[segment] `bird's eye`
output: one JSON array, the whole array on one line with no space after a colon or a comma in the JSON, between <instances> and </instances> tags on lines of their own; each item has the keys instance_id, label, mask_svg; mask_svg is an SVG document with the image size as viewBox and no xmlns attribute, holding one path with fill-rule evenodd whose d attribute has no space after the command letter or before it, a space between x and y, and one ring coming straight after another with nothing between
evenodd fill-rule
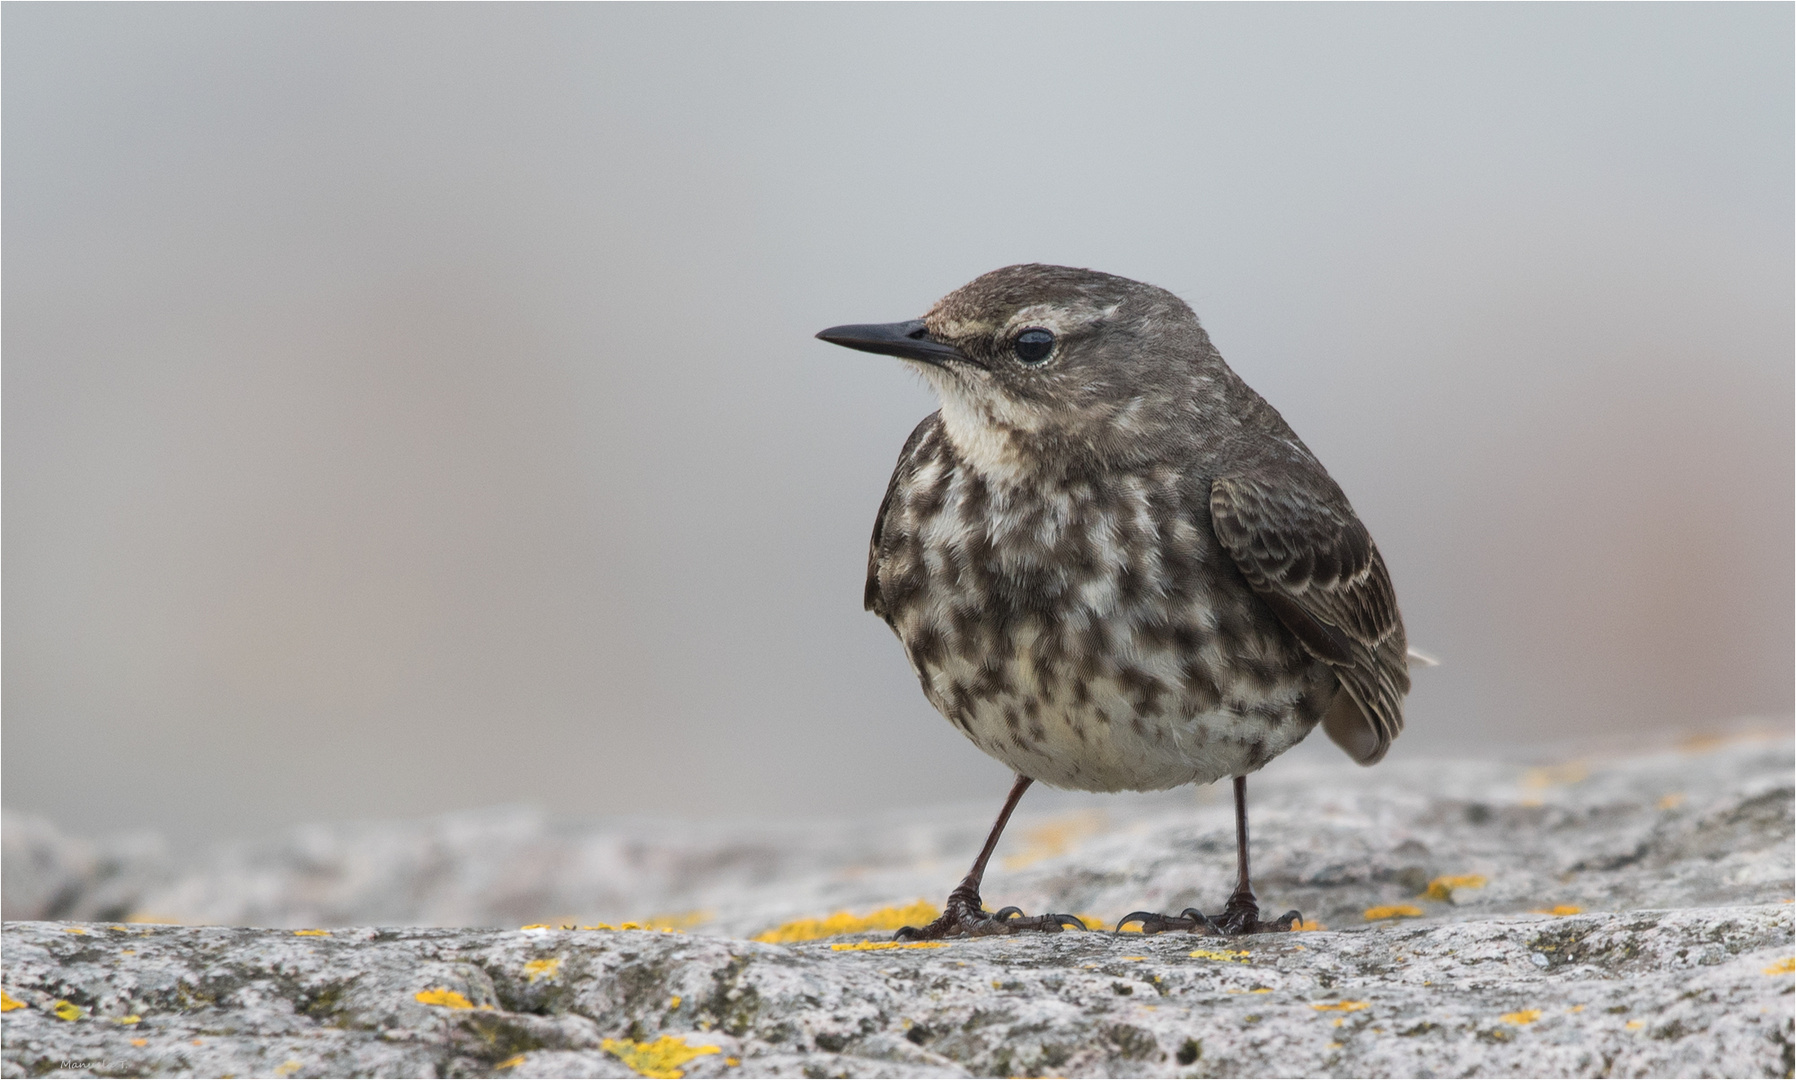
<instances>
[{"instance_id":1,"label":"bird's eye","mask_svg":"<svg viewBox=\"0 0 1796 1080\"><path fill-rule=\"evenodd\" d=\"M1044 361L1052 351L1055 340L1054 334L1046 329L1038 328L1031 328L1023 331L1014 339L1013 348L1018 359L1027 364L1038 364Z\"/></svg>"}]
</instances>

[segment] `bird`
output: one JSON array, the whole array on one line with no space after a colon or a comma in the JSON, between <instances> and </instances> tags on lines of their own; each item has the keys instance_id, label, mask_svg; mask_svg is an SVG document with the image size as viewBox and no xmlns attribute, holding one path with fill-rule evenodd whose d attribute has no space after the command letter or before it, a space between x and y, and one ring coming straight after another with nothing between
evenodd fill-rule
<instances>
[{"instance_id":1,"label":"bird","mask_svg":"<svg viewBox=\"0 0 1796 1080\"><path fill-rule=\"evenodd\" d=\"M941 298L919 320L834 326L815 335L827 343L902 359L934 388L941 404L907 438L877 512L868 553L863 605L893 629L929 703L978 747L1017 775L978 859L931 924L899 930L901 941L1087 927L1072 915L986 909L980 894L986 865L1014 808L1032 783L1092 792L1145 791L1233 780L1237 846L1236 887L1219 913L1134 911L1117 925L1230 936L1290 929L1303 921L1298 911L1262 921L1249 874L1246 779L1319 726L1359 765L1377 764L1403 728L1402 700L1410 688L1406 637L1386 562L1339 486L1276 410L1228 367L1190 306L1169 290L1113 274L1056 265L1018 264L988 272Z\"/></svg>"}]
</instances>

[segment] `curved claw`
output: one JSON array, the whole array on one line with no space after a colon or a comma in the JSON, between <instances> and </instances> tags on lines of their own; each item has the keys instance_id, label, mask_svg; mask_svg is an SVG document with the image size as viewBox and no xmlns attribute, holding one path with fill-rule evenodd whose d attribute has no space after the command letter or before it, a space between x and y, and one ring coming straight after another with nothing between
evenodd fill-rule
<instances>
[{"instance_id":1,"label":"curved claw","mask_svg":"<svg viewBox=\"0 0 1796 1080\"><path fill-rule=\"evenodd\" d=\"M1195 933L1200 932L1214 936L1223 936L1223 931L1212 919L1200 910L1195 908L1186 908L1180 914L1180 919L1189 919L1192 924L1189 929Z\"/></svg>"},{"instance_id":2,"label":"curved claw","mask_svg":"<svg viewBox=\"0 0 1796 1080\"><path fill-rule=\"evenodd\" d=\"M1178 916L1169 917L1158 913L1142 911L1135 911L1118 921L1115 932L1119 934L1123 932L1123 927L1132 922L1140 922L1142 926L1141 933L1145 935L1152 935L1170 930L1189 929L1191 925L1190 921Z\"/></svg>"},{"instance_id":3,"label":"curved claw","mask_svg":"<svg viewBox=\"0 0 1796 1080\"><path fill-rule=\"evenodd\" d=\"M1118 922L1116 932L1120 933L1125 925L1131 922L1141 922L1143 935L1151 935L1163 932L1181 930L1209 935L1222 936L1225 932L1213 920L1199 909L1188 907L1175 917L1157 913L1137 911L1131 913Z\"/></svg>"},{"instance_id":4,"label":"curved claw","mask_svg":"<svg viewBox=\"0 0 1796 1080\"><path fill-rule=\"evenodd\" d=\"M1265 925L1279 931L1291 931L1303 924L1304 918L1298 910L1291 910Z\"/></svg>"},{"instance_id":5,"label":"curved claw","mask_svg":"<svg viewBox=\"0 0 1796 1080\"><path fill-rule=\"evenodd\" d=\"M1032 930L1051 933L1061 932L1065 927L1074 926L1083 932L1089 929L1080 919L1069 914L1047 913L1032 917L1023 917L1020 908L1008 907L995 914L995 918L999 919L1013 932L1021 930Z\"/></svg>"}]
</instances>

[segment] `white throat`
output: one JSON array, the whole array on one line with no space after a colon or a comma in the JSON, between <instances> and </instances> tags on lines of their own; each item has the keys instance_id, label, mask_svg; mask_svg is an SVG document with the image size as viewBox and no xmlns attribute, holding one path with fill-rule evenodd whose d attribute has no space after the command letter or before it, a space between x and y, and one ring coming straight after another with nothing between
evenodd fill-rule
<instances>
[{"instance_id":1,"label":"white throat","mask_svg":"<svg viewBox=\"0 0 1796 1080\"><path fill-rule=\"evenodd\" d=\"M989 484L1000 486L1014 486L1027 482L1033 472L1022 450L1009 432L1018 428L1029 430L1035 428L1034 417L1012 416L993 417L991 406L984 402L970 400L955 388L941 387L941 414L946 434L958 458ZM1013 408L1003 411L1013 413L1020 411Z\"/></svg>"}]
</instances>

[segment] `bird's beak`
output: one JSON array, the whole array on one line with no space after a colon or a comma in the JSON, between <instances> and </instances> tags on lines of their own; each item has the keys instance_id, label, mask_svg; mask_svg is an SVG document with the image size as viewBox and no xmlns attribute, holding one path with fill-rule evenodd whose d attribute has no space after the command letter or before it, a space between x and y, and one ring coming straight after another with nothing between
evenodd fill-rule
<instances>
[{"instance_id":1,"label":"bird's beak","mask_svg":"<svg viewBox=\"0 0 1796 1080\"><path fill-rule=\"evenodd\" d=\"M861 351L896 356L944 367L954 363L980 365L954 347L934 340L928 336L924 322L919 319L899 323L846 325L829 328L814 335L819 339Z\"/></svg>"}]
</instances>

